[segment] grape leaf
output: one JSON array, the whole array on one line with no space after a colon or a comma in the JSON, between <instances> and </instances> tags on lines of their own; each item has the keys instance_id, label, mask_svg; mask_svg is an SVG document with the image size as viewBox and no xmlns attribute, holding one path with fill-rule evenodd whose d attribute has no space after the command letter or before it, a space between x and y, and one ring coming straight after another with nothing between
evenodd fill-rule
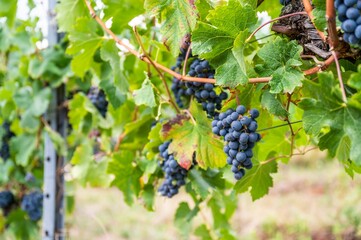
<instances>
[{"instance_id":1,"label":"grape leaf","mask_svg":"<svg viewBox=\"0 0 361 240\"><path fill-rule=\"evenodd\" d=\"M187 202L181 202L178 207L175 214L174 222L176 226L181 232L184 236L187 236L191 230L191 223L193 219L197 214L199 211L199 206L195 206L192 210L189 206Z\"/></svg>"},{"instance_id":2,"label":"grape leaf","mask_svg":"<svg viewBox=\"0 0 361 240\"><path fill-rule=\"evenodd\" d=\"M143 9L140 7L143 3L143 1L141 0L134 0L130 1L120 0L103 0L103 1L105 5L104 13L105 15L103 21L107 21L108 19L112 19L112 24L111 29L114 33L118 34L122 32L127 27L129 27L128 24L134 17L143 13Z\"/></svg>"},{"instance_id":3,"label":"grape leaf","mask_svg":"<svg viewBox=\"0 0 361 240\"><path fill-rule=\"evenodd\" d=\"M9 27L12 27L14 23L16 15L18 1L16 0L0 0L0 7L1 5L0 12L0 17L5 17L7 18L5 22L6 23L7 23Z\"/></svg>"},{"instance_id":4,"label":"grape leaf","mask_svg":"<svg viewBox=\"0 0 361 240\"><path fill-rule=\"evenodd\" d=\"M193 153L196 152L196 160L201 168L205 168L209 167L213 168L222 167L226 164L226 156L223 151L223 142L212 133L211 125L208 120L205 113L197 103L193 101L191 105L190 110L195 122L185 117L179 117L168 124L163 125L162 132L162 136L164 140L173 140L168 149L169 152L174 154L175 158L183 168L189 169L193 161Z\"/></svg>"},{"instance_id":5,"label":"grape leaf","mask_svg":"<svg viewBox=\"0 0 361 240\"><path fill-rule=\"evenodd\" d=\"M131 151L122 151L114 154L111 161L109 162L108 169L108 173L113 174L115 178L112 183L112 184L120 189L123 193L125 202L130 205L134 202L134 200L139 194L141 188L140 183L140 177L143 175L140 169L133 165L134 155Z\"/></svg>"},{"instance_id":6,"label":"grape leaf","mask_svg":"<svg viewBox=\"0 0 361 240\"><path fill-rule=\"evenodd\" d=\"M108 159L104 158L98 161L95 160L93 154L93 147L90 141L86 141L79 145L76 149L74 154L70 162L75 165L72 168L72 176L78 179L79 183L84 187L88 184L93 187L108 187L113 179L111 175L107 174Z\"/></svg>"},{"instance_id":7,"label":"grape leaf","mask_svg":"<svg viewBox=\"0 0 361 240\"><path fill-rule=\"evenodd\" d=\"M60 0L58 4L56 6L56 16L59 29L60 32L68 32L72 30L76 21L77 18L82 17L89 15L87 9L83 0Z\"/></svg>"},{"instance_id":8,"label":"grape leaf","mask_svg":"<svg viewBox=\"0 0 361 240\"><path fill-rule=\"evenodd\" d=\"M114 40L105 40L102 45L100 50L101 58L105 61L109 61L112 69L113 79L102 79L100 85L107 95L110 102L114 108L118 108L122 104L123 104L126 99L126 93L128 90L129 84L122 72L120 60L118 53L119 51Z\"/></svg>"},{"instance_id":9,"label":"grape leaf","mask_svg":"<svg viewBox=\"0 0 361 240\"><path fill-rule=\"evenodd\" d=\"M350 77L347 83L348 83L348 85L358 90L361 90L361 65L359 65L357 71L358 69L357 73L353 73Z\"/></svg>"},{"instance_id":10,"label":"grape leaf","mask_svg":"<svg viewBox=\"0 0 361 240\"><path fill-rule=\"evenodd\" d=\"M314 15L314 19L313 21L317 29L321 30L319 31L324 31L327 27L326 12L326 4L324 0L313 0L312 3L314 5L314 9L312 11L313 17Z\"/></svg>"},{"instance_id":11,"label":"grape leaf","mask_svg":"<svg viewBox=\"0 0 361 240\"><path fill-rule=\"evenodd\" d=\"M170 44L171 51L174 56L179 54L179 46L183 37L192 30L193 30L196 24L197 12L196 8L193 7L188 0L147 0L143 3L146 10L154 15L160 15L164 21L162 22L161 31L166 42Z\"/></svg>"},{"instance_id":12,"label":"grape leaf","mask_svg":"<svg viewBox=\"0 0 361 240\"><path fill-rule=\"evenodd\" d=\"M155 99L153 88L152 84L147 74L145 73L146 78L145 79L143 83L141 88L133 92L134 102L135 100L136 105L145 105L150 107L154 107L157 106Z\"/></svg>"},{"instance_id":13,"label":"grape leaf","mask_svg":"<svg viewBox=\"0 0 361 240\"><path fill-rule=\"evenodd\" d=\"M284 118L288 116L288 113L280 101L277 97L277 95L275 95L266 90L262 95L261 103L263 107L265 107L270 113L275 115L276 116L284 117Z\"/></svg>"},{"instance_id":14,"label":"grape leaf","mask_svg":"<svg viewBox=\"0 0 361 240\"><path fill-rule=\"evenodd\" d=\"M257 22L256 13L253 7L247 4L243 5L238 1L233 0L228 2L226 5L219 6L209 12L207 18L208 22L199 22L192 34L192 51L201 57L209 60L212 66L216 68L216 76L217 84L233 88L238 85L247 83L248 80L246 76L246 66L243 52L246 46L245 43L246 38L250 35L249 30L253 28Z\"/></svg>"},{"instance_id":15,"label":"grape leaf","mask_svg":"<svg viewBox=\"0 0 361 240\"><path fill-rule=\"evenodd\" d=\"M145 146L144 149L147 150L147 158L150 159L151 159L159 152L158 147L163 143L160 138L160 132L162 128L162 124L158 122L150 131L148 135L148 142Z\"/></svg>"},{"instance_id":16,"label":"grape leaf","mask_svg":"<svg viewBox=\"0 0 361 240\"><path fill-rule=\"evenodd\" d=\"M276 173L278 168L276 161L272 161L258 162L257 160L251 170L247 171L245 176L235 184L234 188L238 193L242 193L247 191L251 188L250 192L253 201L257 200L269 192L269 188L273 186L273 180L271 176L272 173Z\"/></svg>"},{"instance_id":17,"label":"grape leaf","mask_svg":"<svg viewBox=\"0 0 361 240\"><path fill-rule=\"evenodd\" d=\"M24 167L28 165L32 153L35 149L36 145L36 137L37 136L25 133L24 134L16 136L15 138L11 140L10 147L10 149L13 149L16 154L15 162L19 165L24 166Z\"/></svg>"},{"instance_id":18,"label":"grape leaf","mask_svg":"<svg viewBox=\"0 0 361 240\"><path fill-rule=\"evenodd\" d=\"M71 42L69 46L66 51L66 53L74 56L71 63L71 67L74 73L79 76L83 77L86 71L90 68L93 61L93 56L96 50L102 45L103 37L97 34L99 26L94 20L87 18L79 18L74 26L74 30L70 32L69 37Z\"/></svg>"},{"instance_id":19,"label":"grape leaf","mask_svg":"<svg viewBox=\"0 0 361 240\"><path fill-rule=\"evenodd\" d=\"M222 176L221 172L220 172L209 170L206 172L201 171L194 169L193 169L189 172L188 176L192 184L192 187L196 193L200 195L205 200L209 193L216 189L223 189L225 186L225 181L222 177Z\"/></svg>"},{"instance_id":20,"label":"grape leaf","mask_svg":"<svg viewBox=\"0 0 361 240\"><path fill-rule=\"evenodd\" d=\"M335 155L342 156L343 160L345 159L345 154L349 155L349 159L355 162L356 165L361 165L361 145L359 139L361 132L360 122L361 116L361 103L356 99L350 98L347 104L342 102L341 93L339 89L338 84L332 73L320 73L318 76L319 82L317 83L307 80L305 83L305 98L298 104L304 111L303 119L305 131L310 134L318 135L319 139L319 144L320 149L328 149L330 154L334 157Z\"/></svg>"},{"instance_id":21,"label":"grape leaf","mask_svg":"<svg viewBox=\"0 0 361 240\"><path fill-rule=\"evenodd\" d=\"M302 63L300 55L302 51L302 47L295 41L288 42L287 40L278 37L273 41L268 43L263 47L259 51L257 55L265 62L261 65L256 65L256 71L262 76L273 76L269 84L271 88L270 91L272 93L277 93L286 92L290 93L294 91L295 88L302 85L301 81L304 79L303 74L299 67Z\"/></svg>"}]
</instances>

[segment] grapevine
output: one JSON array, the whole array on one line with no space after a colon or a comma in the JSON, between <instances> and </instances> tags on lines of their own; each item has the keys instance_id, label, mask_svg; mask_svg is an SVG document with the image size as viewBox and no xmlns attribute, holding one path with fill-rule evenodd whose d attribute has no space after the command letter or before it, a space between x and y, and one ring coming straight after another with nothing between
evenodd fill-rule
<instances>
[{"instance_id":1,"label":"grapevine","mask_svg":"<svg viewBox=\"0 0 361 240\"><path fill-rule=\"evenodd\" d=\"M361 104L360 95L361 59L361 1L353 0L300 1L292 0L166 1L144 1L144 7L137 1L81 0L61 0L48 5L56 9L49 9L49 33L42 32L36 22L45 16L33 16L37 3L26 3L30 16L20 17L22 4L9 0L0 11L0 118L1 122L0 177L0 235L6 239L35 239L68 231L67 226L57 222L55 231L48 230L49 222L41 221L55 215L58 220L65 216L64 206L77 207L73 202L77 187L116 188L122 192L124 201L129 205L141 203L146 209L156 212L157 198L174 203L179 199L186 198L175 211L175 223L180 233L174 238L236 239L240 237L232 222L240 194L248 193L254 201L266 195L277 182L272 181L281 163L293 164L293 156L302 155L317 149L327 152L329 158L337 159L352 178L361 172L360 134ZM51 199L55 199L55 209L49 209ZM69 188L63 186L68 180Z\"/></svg>"}]
</instances>

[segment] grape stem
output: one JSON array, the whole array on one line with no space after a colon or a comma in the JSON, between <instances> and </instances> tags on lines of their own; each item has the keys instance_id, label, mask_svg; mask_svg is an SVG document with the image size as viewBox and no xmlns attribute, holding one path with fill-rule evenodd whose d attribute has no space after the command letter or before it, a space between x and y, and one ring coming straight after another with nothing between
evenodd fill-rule
<instances>
[{"instance_id":1,"label":"grape stem","mask_svg":"<svg viewBox=\"0 0 361 240\"><path fill-rule=\"evenodd\" d=\"M266 160L261 162L260 164L263 165L267 164L275 160L282 158L290 158L294 156L300 156L304 155L313 150L317 149L317 147L313 147L311 148L310 148L298 153L293 153L289 155L282 155L270 158Z\"/></svg>"},{"instance_id":2,"label":"grape stem","mask_svg":"<svg viewBox=\"0 0 361 240\"><path fill-rule=\"evenodd\" d=\"M191 49L191 45L189 45L185 56L184 64L182 72L182 75L185 76L186 74L186 68L190 53Z\"/></svg>"},{"instance_id":3,"label":"grape stem","mask_svg":"<svg viewBox=\"0 0 361 240\"><path fill-rule=\"evenodd\" d=\"M196 125L196 122L193 116L189 110L188 109L184 109L181 111L184 111L191 119L194 125Z\"/></svg>"},{"instance_id":4,"label":"grape stem","mask_svg":"<svg viewBox=\"0 0 361 240\"><path fill-rule=\"evenodd\" d=\"M341 70L337 56L337 54L333 49L331 52L335 59L335 61L337 72L339 83L342 95L342 99L345 104L347 102L347 98L344 86L342 77Z\"/></svg>"},{"instance_id":5,"label":"grape stem","mask_svg":"<svg viewBox=\"0 0 361 240\"><path fill-rule=\"evenodd\" d=\"M299 121L289 122L284 124L273 126L271 127L258 130L256 131L259 132L264 131L272 129L281 127L286 126L288 126L292 124L296 124L302 122L302 120L297 120Z\"/></svg>"},{"instance_id":6,"label":"grape stem","mask_svg":"<svg viewBox=\"0 0 361 240\"><path fill-rule=\"evenodd\" d=\"M301 55L301 58L306 59L306 58L310 58L314 60L314 61L317 65L322 67L323 65L324 67L325 63L326 62L318 60L317 57L316 57L313 55Z\"/></svg>"},{"instance_id":7,"label":"grape stem","mask_svg":"<svg viewBox=\"0 0 361 240\"><path fill-rule=\"evenodd\" d=\"M338 45L339 45L339 41L337 33L336 24L335 14L334 1L332 0L326 0L326 18L328 29L328 34L329 36L328 41L331 47L331 49L337 49Z\"/></svg>"},{"instance_id":8,"label":"grape stem","mask_svg":"<svg viewBox=\"0 0 361 240\"><path fill-rule=\"evenodd\" d=\"M142 42L137 30L136 26L134 26L133 29L134 32L137 40L141 48L144 55L149 61L150 63L155 69L158 73L166 90L166 92L168 96L168 100L173 107L176 111L178 113L180 113L180 111L176 104L175 103L170 92L168 85L165 78L163 74L155 64L153 61L149 56Z\"/></svg>"},{"instance_id":9,"label":"grape stem","mask_svg":"<svg viewBox=\"0 0 361 240\"><path fill-rule=\"evenodd\" d=\"M298 15L307 15L307 12L296 12L294 13L288 14L272 19L271 20L266 22L261 25L255 30L252 33L246 40L246 42L249 42L256 33L265 26L271 23L279 20L282 19Z\"/></svg>"},{"instance_id":10,"label":"grape stem","mask_svg":"<svg viewBox=\"0 0 361 240\"><path fill-rule=\"evenodd\" d=\"M340 65L338 59L338 52L335 51L339 45L339 41L337 33L335 15L334 1L332 0L327 0L326 3L326 17L328 29L330 50L333 57L334 57L336 66L339 83L342 95L342 99L345 103L347 102L347 98L342 78L341 70Z\"/></svg>"}]
</instances>

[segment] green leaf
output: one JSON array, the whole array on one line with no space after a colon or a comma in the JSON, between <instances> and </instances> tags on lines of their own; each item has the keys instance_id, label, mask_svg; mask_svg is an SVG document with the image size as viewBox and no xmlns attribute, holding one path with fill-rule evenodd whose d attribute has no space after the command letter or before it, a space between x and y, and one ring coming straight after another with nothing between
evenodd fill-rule
<instances>
[{"instance_id":1,"label":"green leaf","mask_svg":"<svg viewBox=\"0 0 361 240\"><path fill-rule=\"evenodd\" d=\"M263 47L259 51L257 55L265 62L261 65L257 65L256 68L257 72L262 76L273 76L269 84L271 88L270 93L278 93L285 92L292 93L296 87L298 87L302 85L301 81L304 79L303 74L299 67L302 63L300 55L302 51L302 47L295 41L289 42L279 37L273 41L268 43Z\"/></svg>"},{"instance_id":2,"label":"green leaf","mask_svg":"<svg viewBox=\"0 0 361 240\"><path fill-rule=\"evenodd\" d=\"M56 150L59 155L66 156L67 152L66 143L64 139L62 137L58 132L56 132L48 126L45 126L45 131L49 134L51 141L52 141L56 148Z\"/></svg>"},{"instance_id":3,"label":"green leaf","mask_svg":"<svg viewBox=\"0 0 361 240\"><path fill-rule=\"evenodd\" d=\"M120 61L119 51L114 40L105 40L102 45L100 50L101 58L105 61L109 62L113 71L113 79L102 79L100 85L107 95L110 102L114 108L118 108L122 104L123 104L126 99L126 94L129 88L129 84L122 72L122 67Z\"/></svg>"},{"instance_id":4,"label":"green leaf","mask_svg":"<svg viewBox=\"0 0 361 240\"><path fill-rule=\"evenodd\" d=\"M323 0L313 0L312 3L314 6L312 13L314 17L314 23L317 29L321 30L319 31L323 31L327 28L326 11L326 2Z\"/></svg>"},{"instance_id":5,"label":"green leaf","mask_svg":"<svg viewBox=\"0 0 361 240\"><path fill-rule=\"evenodd\" d=\"M202 199L206 199L209 193L216 191L219 189L224 189L225 187L225 181L223 177L223 175L220 171L212 170L208 169L207 171L198 170L196 169L192 169L189 173L188 177L189 177L192 187L197 194L201 196Z\"/></svg>"},{"instance_id":6,"label":"green leaf","mask_svg":"<svg viewBox=\"0 0 361 240\"><path fill-rule=\"evenodd\" d=\"M247 171L245 175L242 179L238 181L233 189L239 193L247 192L250 188L250 192L253 201L257 200L267 194L269 190L269 188L273 186L273 180L271 174L277 172L277 161L266 161L264 162L256 162L251 170Z\"/></svg>"},{"instance_id":7,"label":"green leaf","mask_svg":"<svg viewBox=\"0 0 361 240\"><path fill-rule=\"evenodd\" d=\"M175 214L174 222L177 228L181 230L182 234L185 236L189 235L189 233L191 230L191 223L193 219L197 214L199 211L199 210L198 206L195 206L192 210L189 206L188 203L184 202L181 202L179 205Z\"/></svg>"},{"instance_id":8,"label":"green leaf","mask_svg":"<svg viewBox=\"0 0 361 240\"><path fill-rule=\"evenodd\" d=\"M59 26L59 31L62 32L67 32L71 31L74 27L74 24L78 18L90 15L89 14L89 10L88 12L87 9L83 0L60 0L56 7L56 9L57 15L56 13L57 22Z\"/></svg>"},{"instance_id":9,"label":"green leaf","mask_svg":"<svg viewBox=\"0 0 361 240\"><path fill-rule=\"evenodd\" d=\"M144 191L142 195L143 197L145 207L150 211L154 211L154 207L155 193L155 189L153 185L154 184L148 184L144 187Z\"/></svg>"},{"instance_id":10,"label":"green leaf","mask_svg":"<svg viewBox=\"0 0 361 240\"><path fill-rule=\"evenodd\" d=\"M97 161L94 158L93 153L93 149L92 145L90 141L86 141L77 147L71 160L71 162L74 166L72 168L72 176L78 180L80 184L84 187L88 184L93 187L108 187L113 179L112 176L107 174L108 161L107 157Z\"/></svg>"},{"instance_id":11,"label":"green leaf","mask_svg":"<svg viewBox=\"0 0 361 240\"><path fill-rule=\"evenodd\" d=\"M211 62L212 66L216 68L216 76L217 84L233 88L238 85L247 83L246 65L244 56L245 40L249 35L249 29L254 27L257 21L256 13L253 7L247 4L243 6L239 1L233 0L224 5L220 6L209 12L207 19L209 23L203 22L199 22L196 29L192 32L192 51L202 58L206 58Z\"/></svg>"},{"instance_id":12,"label":"green leaf","mask_svg":"<svg viewBox=\"0 0 361 240\"><path fill-rule=\"evenodd\" d=\"M150 131L148 135L148 142L145 146L144 148L147 152L147 158L149 159L153 159L159 151L158 148L163 142L161 139L161 137L160 132L162 128L162 124L158 122Z\"/></svg>"},{"instance_id":13,"label":"green leaf","mask_svg":"<svg viewBox=\"0 0 361 240\"><path fill-rule=\"evenodd\" d=\"M288 112L286 110L283 106L281 102L277 97L277 95L270 93L267 89L262 95L261 103L263 107L265 107L271 114L285 118L288 116Z\"/></svg>"},{"instance_id":14,"label":"green leaf","mask_svg":"<svg viewBox=\"0 0 361 240\"><path fill-rule=\"evenodd\" d=\"M319 145L320 149L328 149L332 157L336 155L344 160L348 157L358 165L361 165L361 145L358 137L361 135L361 128L359 122L361 118L361 103L356 99L349 99L347 104L343 103L338 84L332 73L320 73L318 76L319 82L305 81L305 98L298 104L304 111L303 119L305 131L310 134L318 135L319 139Z\"/></svg>"},{"instance_id":15,"label":"green leaf","mask_svg":"<svg viewBox=\"0 0 361 240\"><path fill-rule=\"evenodd\" d=\"M195 235L199 237L203 240L208 240L212 239L212 238L209 231L206 226L207 225L203 224L199 226L195 229Z\"/></svg>"},{"instance_id":16,"label":"green leaf","mask_svg":"<svg viewBox=\"0 0 361 240\"><path fill-rule=\"evenodd\" d=\"M145 105L150 107L154 107L157 106L155 99L152 83L146 73L145 75L146 77L140 89L134 91L133 94L134 100L136 105Z\"/></svg>"},{"instance_id":17,"label":"green leaf","mask_svg":"<svg viewBox=\"0 0 361 240\"><path fill-rule=\"evenodd\" d=\"M0 12L0 17L5 17L7 18L5 22L6 23L7 23L9 27L12 27L15 21L16 14L17 8L17 0L0 0L0 7L1 5Z\"/></svg>"},{"instance_id":18,"label":"green leaf","mask_svg":"<svg viewBox=\"0 0 361 240\"><path fill-rule=\"evenodd\" d=\"M121 151L121 152L114 154L110 163L109 161L108 173L113 174L115 178L112 183L112 184L120 189L123 193L125 202L130 205L134 202L134 200L139 194L141 186L140 185L140 180L142 173L138 168L133 165L134 155L132 152L126 151Z\"/></svg>"},{"instance_id":19,"label":"green leaf","mask_svg":"<svg viewBox=\"0 0 361 240\"><path fill-rule=\"evenodd\" d=\"M183 168L189 169L193 161L193 153L195 152L196 160L201 168L205 168L209 167L213 168L222 167L226 164L226 156L223 151L223 142L216 136L212 133L211 126L207 118L205 113L198 104L193 101L190 108L190 111L194 118L195 122L183 116L179 116L163 126L162 135L165 140L173 140L168 149L169 152L174 154L175 158Z\"/></svg>"},{"instance_id":20,"label":"green leaf","mask_svg":"<svg viewBox=\"0 0 361 240\"><path fill-rule=\"evenodd\" d=\"M192 6L190 4L188 0L146 0L144 3L145 10L153 15L160 15L163 20L161 28L161 32L166 42L170 46L173 56L178 55L179 51L179 45L186 34L191 32L194 28L196 24L197 10Z\"/></svg>"},{"instance_id":21,"label":"green leaf","mask_svg":"<svg viewBox=\"0 0 361 240\"><path fill-rule=\"evenodd\" d=\"M16 156L15 161L17 164L25 167L29 164L30 158L36 146L36 136L28 134L17 135L14 139L11 140L11 144L10 148L15 152Z\"/></svg>"},{"instance_id":22,"label":"green leaf","mask_svg":"<svg viewBox=\"0 0 361 240\"><path fill-rule=\"evenodd\" d=\"M66 51L66 53L74 56L71 63L71 67L74 73L80 77L83 77L86 71L90 68L93 61L93 56L98 48L102 45L103 37L98 35L97 34L99 26L93 19L85 18L79 18L74 26L74 30L70 32L69 37L71 43L70 44Z\"/></svg>"},{"instance_id":23,"label":"green leaf","mask_svg":"<svg viewBox=\"0 0 361 240\"><path fill-rule=\"evenodd\" d=\"M130 1L120 0L103 0L105 7L104 11L105 15L104 21L107 21L108 19L112 19L112 23L111 30L116 33L118 34L128 27L129 27L128 23L135 17L143 13L143 9L138 6L142 6L143 2L142 0L134 0Z\"/></svg>"},{"instance_id":24,"label":"green leaf","mask_svg":"<svg viewBox=\"0 0 361 240\"><path fill-rule=\"evenodd\" d=\"M358 90L361 90L361 65L359 65L357 71L358 69L357 73L353 73L350 77L347 83L348 83L348 85Z\"/></svg>"}]
</instances>

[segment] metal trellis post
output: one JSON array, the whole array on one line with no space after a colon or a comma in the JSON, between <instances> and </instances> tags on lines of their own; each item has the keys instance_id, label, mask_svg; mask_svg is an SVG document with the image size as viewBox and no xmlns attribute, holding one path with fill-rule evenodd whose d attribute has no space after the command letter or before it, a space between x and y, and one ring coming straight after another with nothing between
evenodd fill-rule
<instances>
[{"instance_id":1,"label":"metal trellis post","mask_svg":"<svg viewBox=\"0 0 361 240\"><path fill-rule=\"evenodd\" d=\"M42 232L43 240L61 240L65 239L64 221L65 219L65 189L63 172L65 160L64 157L57 155L55 147L48 134L46 134L44 146L45 150L44 154L45 158L44 165L44 191L43 214L43 227ZM56 89L52 90L52 99L47 113L45 117L52 129L64 137L66 136L67 126L67 114L65 109L57 107L65 101L65 86L62 85ZM48 34L47 39L50 47L56 44L59 40L59 36L57 32L57 26L55 18L55 8L57 1L55 0L48 0Z\"/></svg>"}]
</instances>

